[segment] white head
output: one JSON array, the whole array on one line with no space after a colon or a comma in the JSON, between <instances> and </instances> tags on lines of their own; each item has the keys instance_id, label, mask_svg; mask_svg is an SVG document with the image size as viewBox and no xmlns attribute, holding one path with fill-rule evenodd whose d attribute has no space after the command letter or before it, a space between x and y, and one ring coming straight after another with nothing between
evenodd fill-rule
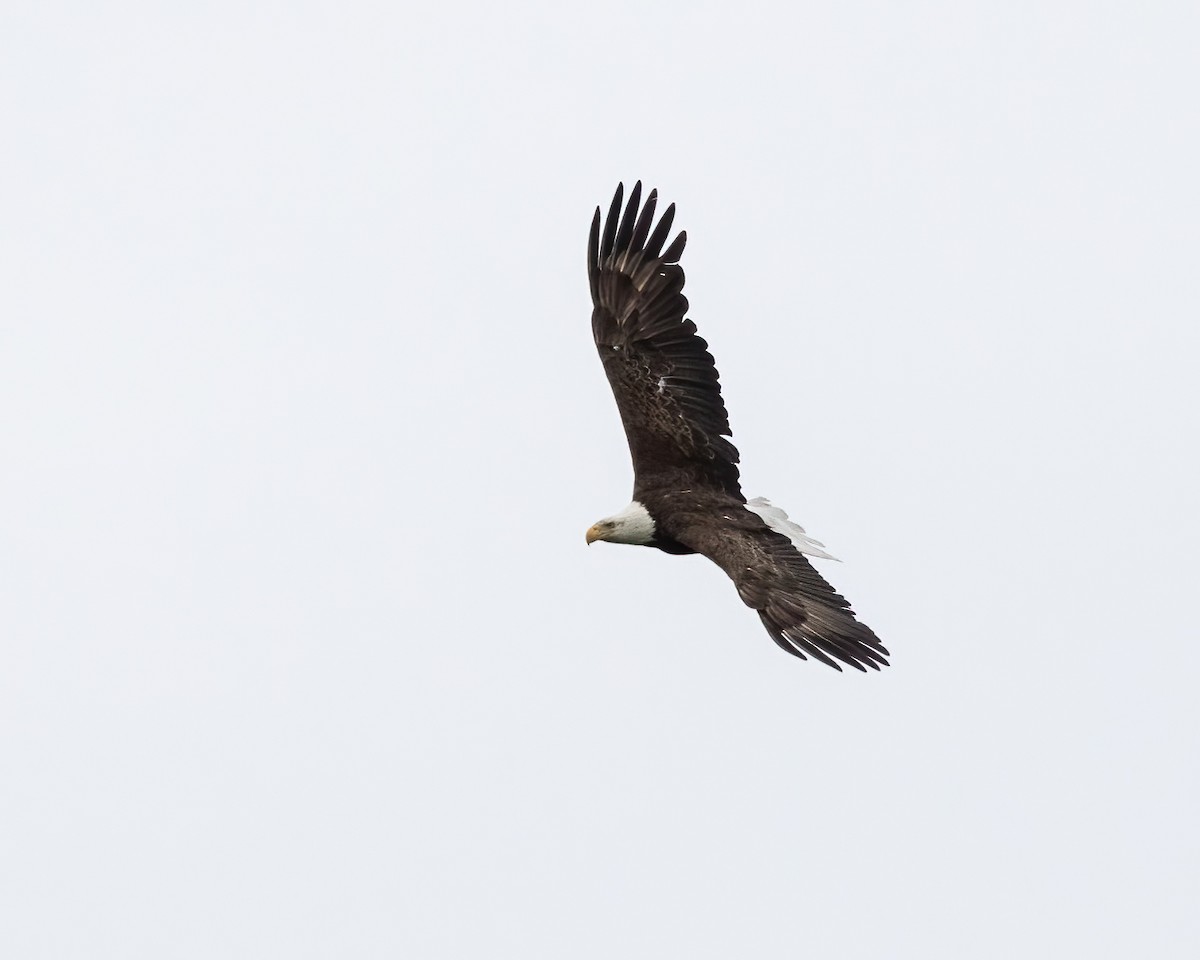
<instances>
[{"instance_id":1,"label":"white head","mask_svg":"<svg viewBox=\"0 0 1200 960\"><path fill-rule=\"evenodd\" d=\"M627 507L613 516L600 520L587 530L586 539L588 544L597 540L636 545L648 545L652 543L655 532L655 522L644 506L635 500Z\"/></svg>"}]
</instances>

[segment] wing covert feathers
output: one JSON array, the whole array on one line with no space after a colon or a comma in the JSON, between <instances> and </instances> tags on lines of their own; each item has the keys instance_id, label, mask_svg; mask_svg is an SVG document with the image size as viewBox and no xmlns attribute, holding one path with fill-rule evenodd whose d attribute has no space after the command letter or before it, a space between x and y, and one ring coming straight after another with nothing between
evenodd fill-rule
<instances>
[{"instance_id":1,"label":"wing covert feathers","mask_svg":"<svg viewBox=\"0 0 1200 960\"><path fill-rule=\"evenodd\" d=\"M684 271L678 263L687 241L683 231L668 243L675 216L674 205L669 206L655 224L658 196L653 189L642 204L642 184L636 183L625 202L623 186L619 186L604 220L598 207L592 222L588 248L589 283L593 302L593 336L625 427L635 471L635 490L666 484L694 484L723 491L741 499L736 450L729 438L731 431L713 359L693 322L687 319L688 302L683 293Z\"/></svg>"},{"instance_id":2,"label":"wing covert feathers","mask_svg":"<svg viewBox=\"0 0 1200 960\"><path fill-rule=\"evenodd\" d=\"M675 536L684 544L715 562L733 581L743 602L758 613L771 638L784 650L803 659L812 658L840 670L838 661L863 671L888 665L888 652L869 627L857 620L848 602L832 588L784 534L772 530L761 517L747 508L728 503L694 516Z\"/></svg>"}]
</instances>

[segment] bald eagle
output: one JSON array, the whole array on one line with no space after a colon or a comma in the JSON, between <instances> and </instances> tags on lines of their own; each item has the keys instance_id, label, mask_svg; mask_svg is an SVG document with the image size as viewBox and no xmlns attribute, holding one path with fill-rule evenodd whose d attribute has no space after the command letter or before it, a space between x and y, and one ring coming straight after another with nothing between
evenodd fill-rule
<instances>
[{"instance_id":1,"label":"bald eagle","mask_svg":"<svg viewBox=\"0 0 1200 960\"><path fill-rule=\"evenodd\" d=\"M864 671L886 665L888 652L869 628L857 620L848 603L817 572L804 555L830 557L781 510L760 498L748 502L741 492L736 450L713 359L690 318L680 260L687 239L684 231L667 244L676 211L673 203L654 224L658 192L651 190L643 206L641 182L636 183L622 212L623 185L619 185L601 230L601 209L596 207L588 244L588 274L593 305L592 334L625 428L635 473L633 499L625 509L596 523L585 533L588 544L598 540L653 547L673 555L700 553L714 562L732 579L743 602L757 611L771 638L784 650L802 659L812 657L841 671L838 661Z\"/></svg>"}]
</instances>

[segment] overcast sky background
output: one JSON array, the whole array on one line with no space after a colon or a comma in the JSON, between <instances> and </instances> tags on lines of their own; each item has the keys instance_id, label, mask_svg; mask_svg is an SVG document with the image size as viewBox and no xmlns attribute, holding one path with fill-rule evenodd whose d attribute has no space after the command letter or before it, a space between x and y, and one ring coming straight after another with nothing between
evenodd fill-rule
<instances>
[{"instance_id":1,"label":"overcast sky background","mask_svg":"<svg viewBox=\"0 0 1200 960\"><path fill-rule=\"evenodd\" d=\"M0 953L7 957L1193 957L1200 951L1196 596L1200 531L1200 114L1200 12L1188 3L838 3L812 4L122 4L6 3L0 21ZM584 254L592 208L638 177L679 207L692 316L717 357L749 495L769 495L845 562L820 566L893 652L892 668L866 677L785 656L712 563L583 540L586 527L628 503L632 475L619 419L591 343Z\"/></svg>"}]
</instances>

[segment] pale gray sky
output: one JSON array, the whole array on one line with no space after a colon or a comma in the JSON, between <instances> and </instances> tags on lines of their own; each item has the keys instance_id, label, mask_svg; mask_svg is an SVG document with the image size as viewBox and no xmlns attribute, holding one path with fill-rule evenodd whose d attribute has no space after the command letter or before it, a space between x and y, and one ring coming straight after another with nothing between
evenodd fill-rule
<instances>
[{"instance_id":1,"label":"pale gray sky","mask_svg":"<svg viewBox=\"0 0 1200 960\"><path fill-rule=\"evenodd\" d=\"M803 956L830 958L1192 957L1200 953L1196 592L1200 530L1200 177L1200 14L1194 4L1041 3L595 4L7 4L0 18L0 771L0 955L15 958L549 958ZM632 477L619 420L591 343L584 252L592 208L638 177L679 206L692 315L717 356L749 494L771 496L846 562L821 566L895 655L882 675L841 674L784 655L709 562L583 541L586 526L626 504Z\"/></svg>"}]
</instances>

